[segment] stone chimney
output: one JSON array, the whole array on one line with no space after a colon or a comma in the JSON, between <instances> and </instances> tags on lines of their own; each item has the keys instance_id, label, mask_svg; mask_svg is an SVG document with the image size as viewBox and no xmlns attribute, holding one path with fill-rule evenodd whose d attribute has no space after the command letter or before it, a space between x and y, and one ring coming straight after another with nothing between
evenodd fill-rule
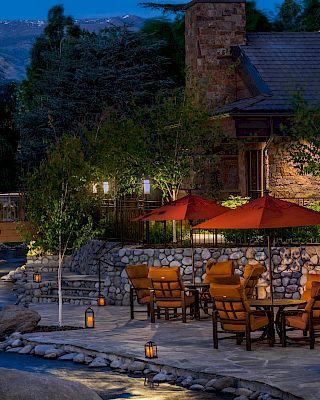
<instances>
[{"instance_id":1,"label":"stone chimney","mask_svg":"<svg viewBox=\"0 0 320 400\"><path fill-rule=\"evenodd\" d=\"M204 103L214 107L220 106L233 101L236 99L236 64L231 55L231 45L242 45L246 43L246 34L245 29L246 23L245 4L245 0L195 0L186 5L186 46L187 88L202 104Z\"/></svg>"}]
</instances>

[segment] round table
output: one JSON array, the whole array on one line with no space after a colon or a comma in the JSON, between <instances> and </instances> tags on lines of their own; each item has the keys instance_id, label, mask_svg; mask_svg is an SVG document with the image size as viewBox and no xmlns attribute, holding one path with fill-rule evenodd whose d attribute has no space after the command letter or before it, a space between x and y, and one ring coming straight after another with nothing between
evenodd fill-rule
<instances>
[{"instance_id":1,"label":"round table","mask_svg":"<svg viewBox=\"0 0 320 400\"><path fill-rule=\"evenodd\" d=\"M281 339L281 318L282 312L285 308L290 307L295 307L304 305L307 301L300 299L301 300L287 299L274 299L273 301L270 299L253 299L249 300L250 306L254 307L259 309L274 310L274 308L278 308L275 317L275 326L278 334Z\"/></svg>"}]
</instances>

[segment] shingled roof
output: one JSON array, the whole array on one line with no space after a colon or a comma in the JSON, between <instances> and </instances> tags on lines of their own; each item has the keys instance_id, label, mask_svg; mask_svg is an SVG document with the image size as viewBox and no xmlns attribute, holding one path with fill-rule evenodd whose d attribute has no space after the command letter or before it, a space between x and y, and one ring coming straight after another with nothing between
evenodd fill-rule
<instances>
[{"instance_id":1,"label":"shingled roof","mask_svg":"<svg viewBox=\"0 0 320 400\"><path fill-rule=\"evenodd\" d=\"M287 33L247 33L247 45L233 46L233 54L241 60L241 65L254 83L260 94L256 97L237 101L220 108L219 112L229 113L290 112L292 108L292 101L295 94L300 93L308 103L320 103L320 32L309 33L301 32Z\"/></svg>"}]
</instances>

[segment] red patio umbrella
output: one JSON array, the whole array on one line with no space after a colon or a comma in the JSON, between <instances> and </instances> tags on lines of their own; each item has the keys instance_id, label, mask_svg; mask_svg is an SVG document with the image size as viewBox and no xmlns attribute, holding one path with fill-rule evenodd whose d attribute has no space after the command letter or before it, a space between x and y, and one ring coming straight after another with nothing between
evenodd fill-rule
<instances>
[{"instance_id":1,"label":"red patio umbrella","mask_svg":"<svg viewBox=\"0 0 320 400\"><path fill-rule=\"evenodd\" d=\"M206 219L215 217L228 211L227 208L220 205L214 201L205 199L197 195L189 194L181 198L168 204L153 210L143 215L133 219L133 221L169 221L188 220L190 225L190 235L192 251L192 274L193 284L195 281L194 261L193 240L191 225L193 220Z\"/></svg>"},{"instance_id":2,"label":"red patio umbrella","mask_svg":"<svg viewBox=\"0 0 320 400\"><path fill-rule=\"evenodd\" d=\"M285 201L267 195L238 207L227 212L222 215L216 217L195 226L192 228L211 229L259 229L278 228L320 225L320 212L314 211L291 202ZM270 235L268 235L269 270L270 276L270 287L271 297L273 301L272 273L271 260L271 254Z\"/></svg>"}]
</instances>

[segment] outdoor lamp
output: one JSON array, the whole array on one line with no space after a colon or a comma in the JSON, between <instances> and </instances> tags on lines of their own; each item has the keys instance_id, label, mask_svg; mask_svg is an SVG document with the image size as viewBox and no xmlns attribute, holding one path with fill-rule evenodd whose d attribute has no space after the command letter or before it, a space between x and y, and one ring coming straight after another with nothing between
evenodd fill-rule
<instances>
[{"instance_id":1,"label":"outdoor lamp","mask_svg":"<svg viewBox=\"0 0 320 400\"><path fill-rule=\"evenodd\" d=\"M40 272L35 272L33 276L33 279L35 283L40 283L42 279L41 274Z\"/></svg>"},{"instance_id":2,"label":"outdoor lamp","mask_svg":"<svg viewBox=\"0 0 320 400\"><path fill-rule=\"evenodd\" d=\"M109 183L110 182L107 181L103 182L103 190L104 194L107 194L109 191Z\"/></svg>"},{"instance_id":3,"label":"outdoor lamp","mask_svg":"<svg viewBox=\"0 0 320 400\"><path fill-rule=\"evenodd\" d=\"M98 306L106 306L106 299L104 295L100 294L98 297L97 302Z\"/></svg>"},{"instance_id":4,"label":"outdoor lamp","mask_svg":"<svg viewBox=\"0 0 320 400\"><path fill-rule=\"evenodd\" d=\"M93 184L92 187L92 192L93 194L97 194L97 184Z\"/></svg>"},{"instance_id":5,"label":"outdoor lamp","mask_svg":"<svg viewBox=\"0 0 320 400\"><path fill-rule=\"evenodd\" d=\"M150 194L151 188L150 180L149 179L145 179L144 181L143 179L143 184L144 194Z\"/></svg>"},{"instance_id":6,"label":"outdoor lamp","mask_svg":"<svg viewBox=\"0 0 320 400\"><path fill-rule=\"evenodd\" d=\"M157 347L155 342L150 341L145 344L145 358L149 358L150 359L154 358L158 358L157 353Z\"/></svg>"},{"instance_id":7,"label":"outdoor lamp","mask_svg":"<svg viewBox=\"0 0 320 400\"><path fill-rule=\"evenodd\" d=\"M85 311L85 327L88 328L94 328L94 312L92 308L90 307L88 307Z\"/></svg>"}]
</instances>

